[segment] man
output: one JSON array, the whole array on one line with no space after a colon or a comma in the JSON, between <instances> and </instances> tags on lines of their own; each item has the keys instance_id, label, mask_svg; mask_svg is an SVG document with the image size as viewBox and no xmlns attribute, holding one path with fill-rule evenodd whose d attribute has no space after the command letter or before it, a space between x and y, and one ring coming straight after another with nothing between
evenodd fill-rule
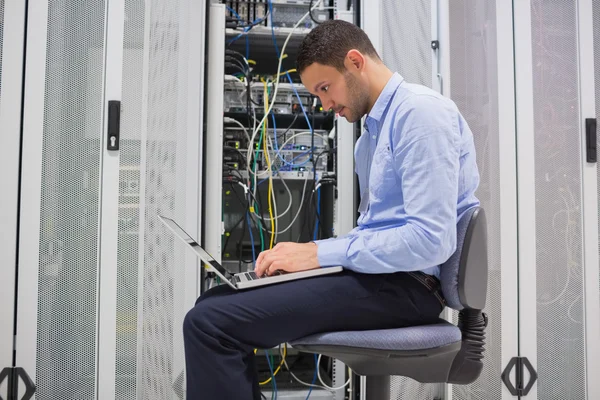
<instances>
[{"instance_id":1,"label":"man","mask_svg":"<svg viewBox=\"0 0 600 400\"><path fill-rule=\"evenodd\" d=\"M444 306L439 295L439 267L456 249L456 220L468 209L479 204L474 194L479 182L472 134L453 102L425 87L409 84L383 64L365 33L358 27L342 21L329 21L318 26L307 35L300 48L297 69L306 88L321 99L323 105L354 123L366 115L364 131L355 148L356 169L359 179L361 197L359 225L346 236L307 243L281 243L259 255L255 269L257 274L272 274L278 270L292 272L338 265L346 267L342 273L236 292L223 285L204 294L186 317L184 327L188 399L260 399L260 391L253 352L254 348L269 348L314 333L328 331L381 329L430 323L436 321Z\"/></svg>"}]
</instances>

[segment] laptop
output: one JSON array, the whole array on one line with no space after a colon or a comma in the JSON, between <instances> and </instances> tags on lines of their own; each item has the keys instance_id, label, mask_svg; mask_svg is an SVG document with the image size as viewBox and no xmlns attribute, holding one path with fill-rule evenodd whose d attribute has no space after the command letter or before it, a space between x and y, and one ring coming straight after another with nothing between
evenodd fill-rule
<instances>
[{"instance_id":1,"label":"laptop","mask_svg":"<svg viewBox=\"0 0 600 400\"><path fill-rule=\"evenodd\" d=\"M245 272L233 274L227 270L209 254L186 232L172 219L159 215L158 218L181 240L194 251L199 258L208 266L210 270L218 275L223 281L236 290L241 290L290 281L342 272L344 267L338 266L321 268L305 271L290 273L280 273L270 276L259 277L253 272Z\"/></svg>"}]
</instances>

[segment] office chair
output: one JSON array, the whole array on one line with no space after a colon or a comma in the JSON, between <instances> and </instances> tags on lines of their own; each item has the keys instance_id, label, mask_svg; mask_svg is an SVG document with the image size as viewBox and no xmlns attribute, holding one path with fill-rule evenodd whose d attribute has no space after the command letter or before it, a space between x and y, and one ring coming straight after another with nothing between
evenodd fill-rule
<instances>
[{"instance_id":1,"label":"office chair","mask_svg":"<svg viewBox=\"0 0 600 400\"><path fill-rule=\"evenodd\" d=\"M488 270L487 233L485 213L481 207L473 207L464 214L457 224L457 250L441 267L441 287L448 306L459 311L458 324L453 324L443 319L434 324L391 329L322 333L312 335L290 342L297 350L326 355L340 360L350 367L356 374L368 377L367 400L390 400L390 376L396 375L409 377L424 383L439 383L468 384L474 382L482 372L485 334L487 316L482 311L486 302Z\"/></svg>"}]
</instances>

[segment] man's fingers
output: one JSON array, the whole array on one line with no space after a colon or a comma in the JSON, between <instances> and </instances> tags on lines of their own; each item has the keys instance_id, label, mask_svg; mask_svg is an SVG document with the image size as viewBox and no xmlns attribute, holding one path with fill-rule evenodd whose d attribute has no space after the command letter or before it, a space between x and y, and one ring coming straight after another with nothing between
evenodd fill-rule
<instances>
[{"instance_id":1,"label":"man's fingers","mask_svg":"<svg viewBox=\"0 0 600 400\"><path fill-rule=\"evenodd\" d=\"M261 252L258 257L256 261L256 265L255 270L261 262L264 257L264 252Z\"/></svg>"},{"instance_id":2,"label":"man's fingers","mask_svg":"<svg viewBox=\"0 0 600 400\"><path fill-rule=\"evenodd\" d=\"M259 276L261 276L265 274L268 270L273 261L273 256L271 252L270 251L266 251L262 253L261 254L262 258L259 263L257 259L257 266L255 269L255 273Z\"/></svg>"},{"instance_id":3,"label":"man's fingers","mask_svg":"<svg viewBox=\"0 0 600 400\"><path fill-rule=\"evenodd\" d=\"M270 250L265 250L260 253L256 261L256 265L258 266L264 260L265 256L269 254Z\"/></svg>"},{"instance_id":4,"label":"man's fingers","mask_svg":"<svg viewBox=\"0 0 600 400\"><path fill-rule=\"evenodd\" d=\"M278 259L274 261L273 261L270 266L267 272L268 275L272 275L276 273L278 271L289 272L290 268L290 265L283 259Z\"/></svg>"}]
</instances>

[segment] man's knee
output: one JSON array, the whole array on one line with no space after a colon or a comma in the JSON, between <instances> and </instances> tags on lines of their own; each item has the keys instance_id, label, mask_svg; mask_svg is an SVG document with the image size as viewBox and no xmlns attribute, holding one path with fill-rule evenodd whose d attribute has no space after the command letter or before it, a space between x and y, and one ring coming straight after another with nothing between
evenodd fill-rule
<instances>
[{"instance_id":1,"label":"man's knee","mask_svg":"<svg viewBox=\"0 0 600 400\"><path fill-rule=\"evenodd\" d=\"M212 297L219 296L228 295L232 293L233 291L229 286L225 285L220 285L212 288L206 291L199 297L197 299L195 303L196 305L202 301Z\"/></svg>"},{"instance_id":2,"label":"man's knee","mask_svg":"<svg viewBox=\"0 0 600 400\"><path fill-rule=\"evenodd\" d=\"M214 324L211 317L212 311L209 309L213 307L206 302L197 302L193 308L187 312L183 322L183 327L184 335L192 334L196 335L200 332L211 334L214 330Z\"/></svg>"}]
</instances>

